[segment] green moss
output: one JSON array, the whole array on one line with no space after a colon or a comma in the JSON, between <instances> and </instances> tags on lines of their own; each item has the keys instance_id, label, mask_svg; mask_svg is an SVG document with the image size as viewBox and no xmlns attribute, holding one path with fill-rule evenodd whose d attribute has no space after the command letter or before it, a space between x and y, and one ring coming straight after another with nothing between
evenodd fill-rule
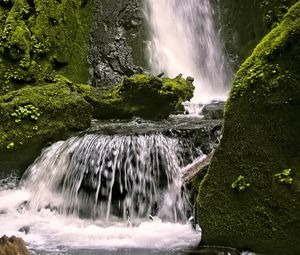
<instances>
[{"instance_id":1,"label":"green moss","mask_svg":"<svg viewBox=\"0 0 300 255\"><path fill-rule=\"evenodd\" d=\"M292 171L291 169L284 169L282 172L278 173L277 173L273 176L281 183L289 184L289 185L293 183L293 178L291 177Z\"/></svg>"},{"instance_id":2,"label":"green moss","mask_svg":"<svg viewBox=\"0 0 300 255\"><path fill-rule=\"evenodd\" d=\"M224 0L219 3L222 10L223 21L222 26L225 24L225 31L228 31L226 36L227 49L233 54L238 54L241 60L244 61L252 52L255 47L266 34L280 22L290 7L298 1L296 0L246 0L242 1L236 0Z\"/></svg>"},{"instance_id":3,"label":"green moss","mask_svg":"<svg viewBox=\"0 0 300 255\"><path fill-rule=\"evenodd\" d=\"M1 15L0 22L0 80L2 80L0 87L0 94L3 94L10 90L21 88L23 85L34 84L39 84L43 81L51 81L57 72L62 74L77 82L86 82L88 78L87 48L93 14L94 4L93 0L84 1L80 0L64 0L60 1L50 0L35 1L23 0L16 0L11 3L0 3L0 11Z\"/></svg>"},{"instance_id":4,"label":"green moss","mask_svg":"<svg viewBox=\"0 0 300 255\"><path fill-rule=\"evenodd\" d=\"M10 92L5 95L0 97L0 149L2 158L1 160L0 169L7 168L7 163L12 156L18 154L21 150L23 154L38 153L40 149L44 147L45 143L61 139L69 133L86 129L90 124L92 108L89 103L84 100L81 95L72 89L73 85L66 79L59 76L53 84L47 84L43 86L28 87L15 91ZM20 157L20 164L24 163ZM32 160L32 158L28 159L25 160Z\"/></svg>"},{"instance_id":5,"label":"green moss","mask_svg":"<svg viewBox=\"0 0 300 255\"><path fill-rule=\"evenodd\" d=\"M239 191L243 191L248 187L250 186L250 183L247 183L244 176L240 175L231 185L231 188L236 190Z\"/></svg>"},{"instance_id":6,"label":"green moss","mask_svg":"<svg viewBox=\"0 0 300 255\"><path fill-rule=\"evenodd\" d=\"M87 85L80 85L77 89L85 98L89 102L94 106L94 112L93 116L100 119L119 118L130 118L134 116L137 116L149 119L159 119L168 117L172 112L176 111L183 101L189 100L192 97L194 88L191 81L187 81L181 78L169 79L171 78L159 78L154 76L142 74L138 74L129 78L125 78L122 83L119 84L113 88L104 92L99 91L99 89L91 87Z\"/></svg>"},{"instance_id":7,"label":"green moss","mask_svg":"<svg viewBox=\"0 0 300 255\"><path fill-rule=\"evenodd\" d=\"M232 246L242 249L252 250L260 253L293 255L299 252L300 206L299 196L300 188L300 133L300 88L299 84L300 76L299 70L300 62L300 1L289 10L280 24L269 33L256 48L251 56L246 60L237 73L230 96L226 106L223 138L213 157L208 173L200 185L197 200L197 210L198 220L203 229L203 242L217 245ZM245 192L237 192L229 188L237 176L245 176L248 183L252 183ZM283 169L293 169L293 182L288 185L284 185L275 178L276 174L281 173Z\"/></svg>"}]
</instances>

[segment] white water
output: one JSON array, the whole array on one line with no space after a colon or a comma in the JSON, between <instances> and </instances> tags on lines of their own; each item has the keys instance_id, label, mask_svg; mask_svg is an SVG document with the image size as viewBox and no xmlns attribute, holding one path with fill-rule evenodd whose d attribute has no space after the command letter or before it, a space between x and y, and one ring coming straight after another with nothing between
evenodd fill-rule
<instances>
[{"instance_id":1,"label":"white water","mask_svg":"<svg viewBox=\"0 0 300 255\"><path fill-rule=\"evenodd\" d=\"M231 73L226 70L225 58L220 39L216 31L213 19L213 11L209 0L147 0L146 10L148 22L150 26L152 38L148 45L149 63L153 73L159 73L164 72L167 76L172 77L176 76L181 73L185 76L190 76L194 77L195 92L191 102L194 104L206 104L213 100L226 100L229 87Z\"/></svg>"},{"instance_id":2,"label":"white water","mask_svg":"<svg viewBox=\"0 0 300 255\"><path fill-rule=\"evenodd\" d=\"M28 244L30 248L39 250L76 249L106 249L135 248L169 250L196 246L201 238L201 232L195 231L187 219L188 206L185 195L182 189L179 145L176 139L167 138L161 135L129 136L112 136L86 135L82 137L74 137L64 142L59 142L46 149L24 175L21 186L17 189L0 191L0 235L14 235L21 236ZM26 233L18 231L25 228L30 232Z\"/></svg>"}]
</instances>

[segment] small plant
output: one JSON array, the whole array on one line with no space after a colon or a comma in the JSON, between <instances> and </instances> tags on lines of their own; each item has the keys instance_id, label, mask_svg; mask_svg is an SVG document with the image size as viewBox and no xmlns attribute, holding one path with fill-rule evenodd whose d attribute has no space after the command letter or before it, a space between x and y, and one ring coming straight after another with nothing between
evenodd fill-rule
<instances>
[{"instance_id":1,"label":"small plant","mask_svg":"<svg viewBox=\"0 0 300 255\"><path fill-rule=\"evenodd\" d=\"M244 176L240 175L231 185L231 188L236 190L241 191L245 190L246 188L250 186L250 183L247 183Z\"/></svg>"},{"instance_id":2,"label":"small plant","mask_svg":"<svg viewBox=\"0 0 300 255\"><path fill-rule=\"evenodd\" d=\"M13 143L15 142L13 142L9 143L6 147L8 149L13 149L15 144Z\"/></svg>"},{"instance_id":3,"label":"small plant","mask_svg":"<svg viewBox=\"0 0 300 255\"><path fill-rule=\"evenodd\" d=\"M278 173L277 173L274 175L277 180L281 183L289 184L289 185L293 183L293 178L291 176L292 170L290 169L284 169L282 172Z\"/></svg>"},{"instance_id":4,"label":"small plant","mask_svg":"<svg viewBox=\"0 0 300 255\"><path fill-rule=\"evenodd\" d=\"M39 109L36 107L30 104L29 105L21 106L18 107L11 115L11 116L15 117L15 122L18 123L22 121L22 119L30 119L36 121L37 121L40 115Z\"/></svg>"}]
</instances>

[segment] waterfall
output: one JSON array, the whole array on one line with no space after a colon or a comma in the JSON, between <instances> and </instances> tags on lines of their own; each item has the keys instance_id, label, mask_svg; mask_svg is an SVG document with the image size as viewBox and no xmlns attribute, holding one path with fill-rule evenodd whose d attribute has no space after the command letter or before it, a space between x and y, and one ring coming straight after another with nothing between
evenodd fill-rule
<instances>
[{"instance_id":1,"label":"waterfall","mask_svg":"<svg viewBox=\"0 0 300 255\"><path fill-rule=\"evenodd\" d=\"M108 222L113 216L125 220L129 219L132 221L151 216L157 216L161 219L176 222L180 220L187 220L186 214L188 207L186 196L182 188L180 168L180 160L179 145L176 139L166 137L162 135L105 136L94 134L90 134L83 137L73 137L66 141L56 143L45 151L26 172L23 178L23 186L33 194L28 205L31 210L39 210L46 207L53 208L63 214L91 218L99 218L104 219Z\"/></svg>"},{"instance_id":2,"label":"waterfall","mask_svg":"<svg viewBox=\"0 0 300 255\"><path fill-rule=\"evenodd\" d=\"M224 100L226 98L231 76L230 71L226 70L225 55L224 55L221 42L216 30L214 22L213 12L210 0L146 0L146 16L150 27L151 39L149 42L147 50L149 57L149 64L152 72L157 74L162 72L171 77L176 76L180 73L186 76L192 76L195 80L194 84L196 88L193 99L190 101L195 104L207 103L215 99Z\"/></svg>"},{"instance_id":3,"label":"waterfall","mask_svg":"<svg viewBox=\"0 0 300 255\"><path fill-rule=\"evenodd\" d=\"M65 141L57 142L45 149L24 174L18 188L10 175L4 182L4 187L0 191L0 235L16 235L22 237L32 249L43 252L37 254L81 254L82 249L104 250L127 249L144 249L167 250L197 246L201 238L201 231L195 231L189 219L191 210L181 178L184 151L179 140L161 134L105 135L95 133L72 137ZM72 249L81 251L72 253ZM96 251L88 254L100 254Z\"/></svg>"}]
</instances>

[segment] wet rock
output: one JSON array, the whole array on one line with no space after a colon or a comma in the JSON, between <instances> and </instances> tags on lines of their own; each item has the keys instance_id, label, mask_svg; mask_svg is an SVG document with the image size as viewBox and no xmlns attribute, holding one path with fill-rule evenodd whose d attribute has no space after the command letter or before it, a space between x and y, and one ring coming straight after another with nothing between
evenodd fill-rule
<instances>
[{"instance_id":1,"label":"wet rock","mask_svg":"<svg viewBox=\"0 0 300 255\"><path fill-rule=\"evenodd\" d=\"M223 119L224 110L225 102L223 101L213 101L213 102L204 106L200 113L200 115L203 115L203 118L206 119Z\"/></svg>"},{"instance_id":2,"label":"wet rock","mask_svg":"<svg viewBox=\"0 0 300 255\"><path fill-rule=\"evenodd\" d=\"M30 230L30 226L24 226L17 231L22 232L26 234L27 235L28 234Z\"/></svg>"},{"instance_id":3,"label":"wet rock","mask_svg":"<svg viewBox=\"0 0 300 255\"><path fill-rule=\"evenodd\" d=\"M0 238L0 255L29 255L29 253L28 249L27 249L24 241L20 238L18 238L14 236L10 237L4 236Z\"/></svg>"},{"instance_id":4,"label":"wet rock","mask_svg":"<svg viewBox=\"0 0 300 255\"><path fill-rule=\"evenodd\" d=\"M189 255L241 255L241 253L237 250L233 248L228 247L216 246L208 246L203 245L205 246L200 246L200 247L193 251L190 251L186 254Z\"/></svg>"},{"instance_id":5,"label":"wet rock","mask_svg":"<svg viewBox=\"0 0 300 255\"><path fill-rule=\"evenodd\" d=\"M119 1L103 0L105 1L96 0L96 10L94 15L93 28L91 35L91 45L89 53L89 61L91 66L90 70L91 76L91 84L100 87L111 87L118 83L120 83L125 76L130 76L136 73L142 73L146 62L144 58L144 42L146 30L144 27L143 2L139 0L131 0Z\"/></svg>"}]
</instances>

